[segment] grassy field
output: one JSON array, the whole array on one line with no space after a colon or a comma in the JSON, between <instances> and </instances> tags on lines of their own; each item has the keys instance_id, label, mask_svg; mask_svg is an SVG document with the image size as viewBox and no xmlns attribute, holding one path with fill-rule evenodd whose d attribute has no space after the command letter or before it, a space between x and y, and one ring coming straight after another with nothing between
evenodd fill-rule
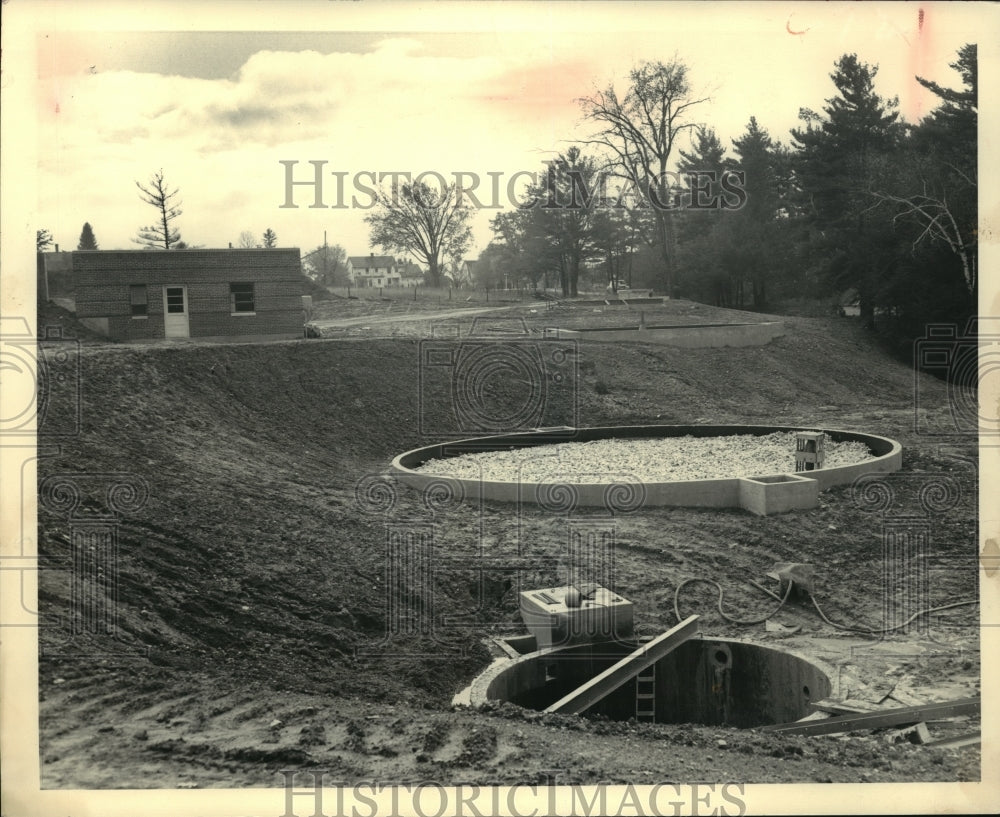
<instances>
[{"instance_id":1,"label":"grassy field","mask_svg":"<svg viewBox=\"0 0 1000 817\"><path fill-rule=\"evenodd\" d=\"M70 473L85 485L83 506L97 510L105 498L84 475L131 475L150 489L144 507L120 518L117 587L119 636L114 657L102 637L70 634L64 624L71 606L72 522L64 513L40 511L42 650L40 665L42 782L50 787L280 786L280 768L333 768L341 779L458 782L534 782L545 769L564 769L566 782L700 780L761 782L979 779L979 754L886 743L879 737L792 739L718 727L612 724L531 713L508 706L477 713L451 710L451 697L491 661L483 638L521 629L517 602L503 565L521 553L538 559L529 587L557 581L568 518L504 504L428 506L404 490L387 497L368 492L395 454L428 441L418 429L447 433L453 395L447 374L432 382L420 376L420 328L410 336L304 340L270 344L88 345L82 353L82 432L39 463L39 478ZM976 597L977 446L974 436L916 434L913 372L880 352L852 320L788 319L789 333L764 347L681 351L658 345L583 343L577 349L578 377L548 403L543 424L588 426L660 423L762 423L853 429L892 437L904 444L904 471L891 478L896 502L885 516L860 510L846 487L824 493L819 509L763 518L736 510L650 509L616 519L618 590L633 601L644 632L658 632L674 624L673 591L685 578L709 577L725 585L725 608L738 617L760 615L774 604L748 583L782 560L813 563L825 613L834 621L877 628L881 619L882 537L889 517L923 516L928 527L931 605ZM702 615L704 632L780 643L822 659L858 681L857 694L881 697L891 689L923 701L975 695L979 685L978 609L964 606L939 617L929 633L894 634L880 641L831 628L809 607L789 605L774 620L801 629L797 636L731 624L718 615L713 588L696 584L683 593L683 613ZM408 603L432 602L436 630L387 644L387 529L420 525L434 537L434 585L410 587ZM943 382L920 377L916 393L923 416L948 431L948 392ZM928 515L920 493L938 477L958 487L955 505ZM349 318L376 302L334 300L328 316ZM548 318L527 302L510 313L535 328ZM726 312L676 303L662 309L680 318L682 308L721 320ZM580 304L564 314L584 320L603 316ZM82 648L99 656L85 660L65 656Z\"/></svg>"}]
</instances>

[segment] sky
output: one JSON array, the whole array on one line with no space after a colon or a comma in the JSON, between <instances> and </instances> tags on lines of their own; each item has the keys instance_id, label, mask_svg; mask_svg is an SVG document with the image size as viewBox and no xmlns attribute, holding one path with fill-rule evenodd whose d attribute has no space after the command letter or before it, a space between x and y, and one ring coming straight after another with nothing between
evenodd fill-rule
<instances>
[{"instance_id":1,"label":"sky","mask_svg":"<svg viewBox=\"0 0 1000 817\"><path fill-rule=\"evenodd\" d=\"M354 185L357 173L479 174L481 202L491 205L490 172L500 183L500 203L508 206L507 185L519 193L528 173L592 133L577 100L611 84L623 91L628 71L640 61L678 58L688 66L694 95L708 100L692 109L692 121L714 128L727 148L753 115L774 139L787 143L801 107L819 110L834 91L829 75L844 52L879 66L875 88L886 97L899 96L901 115L916 122L937 100L913 80L915 74L958 88L961 80L949 66L961 45L984 35L979 4L895 3L658 3L494 5L404 7L378 4L281 3L302 13L282 15L280 24L259 4L167 3L174 13L139 17L114 4L109 15L56 15L36 21L34 114L37 126L37 221L63 249L75 249L84 221L91 223L101 249L132 249L136 230L156 217L135 186L159 170L179 192L183 213L175 223L187 243L218 248L238 243L241 232L276 231L279 246L296 246L307 252L327 240L354 255L372 253L364 220L371 198ZM313 162L324 162L324 207L316 208L311 188L298 184L286 202L286 172L296 181L313 180ZM474 259L490 239L489 220L498 209L481 209L474 217ZM344 195L338 202L336 172L344 181Z\"/></svg>"}]
</instances>

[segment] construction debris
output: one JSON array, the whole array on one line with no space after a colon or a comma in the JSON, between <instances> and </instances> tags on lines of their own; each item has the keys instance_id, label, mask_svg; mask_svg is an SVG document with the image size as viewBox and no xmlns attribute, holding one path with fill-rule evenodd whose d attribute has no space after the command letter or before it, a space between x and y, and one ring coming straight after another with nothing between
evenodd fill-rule
<instances>
[{"instance_id":1,"label":"construction debris","mask_svg":"<svg viewBox=\"0 0 1000 817\"><path fill-rule=\"evenodd\" d=\"M774 733L811 735L832 734L869 729L876 729L895 726L912 725L929 719L979 713L981 709L981 701L979 697L974 697L939 703L935 703L912 707L904 707L861 714L830 717L825 720L806 723L797 722L760 727L762 731Z\"/></svg>"},{"instance_id":2,"label":"construction debris","mask_svg":"<svg viewBox=\"0 0 1000 817\"><path fill-rule=\"evenodd\" d=\"M928 744L932 739L925 723L921 722L912 726L890 731L885 735L885 739L889 744L908 742L916 744Z\"/></svg>"},{"instance_id":3,"label":"construction debris","mask_svg":"<svg viewBox=\"0 0 1000 817\"><path fill-rule=\"evenodd\" d=\"M981 732L974 732L950 738L933 741L925 744L927 747L940 748L953 748L957 749L981 745Z\"/></svg>"}]
</instances>

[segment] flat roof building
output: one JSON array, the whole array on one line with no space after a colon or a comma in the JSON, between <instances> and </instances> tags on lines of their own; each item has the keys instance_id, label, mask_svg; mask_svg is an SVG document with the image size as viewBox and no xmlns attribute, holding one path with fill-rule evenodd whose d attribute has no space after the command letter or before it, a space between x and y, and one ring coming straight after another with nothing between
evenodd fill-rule
<instances>
[{"instance_id":1,"label":"flat roof building","mask_svg":"<svg viewBox=\"0 0 1000 817\"><path fill-rule=\"evenodd\" d=\"M266 249L190 249L174 250L76 251L72 253L72 307L82 324L116 341L189 338L216 339L250 339L256 337L302 337L303 327L303 279L298 248Z\"/></svg>"}]
</instances>

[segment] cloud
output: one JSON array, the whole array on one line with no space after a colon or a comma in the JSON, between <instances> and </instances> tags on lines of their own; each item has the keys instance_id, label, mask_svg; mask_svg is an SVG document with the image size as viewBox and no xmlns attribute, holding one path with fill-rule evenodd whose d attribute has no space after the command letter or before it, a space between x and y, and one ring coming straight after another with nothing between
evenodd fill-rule
<instances>
[{"instance_id":1,"label":"cloud","mask_svg":"<svg viewBox=\"0 0 1000 817\"><path fill-rule=\"evenodd\" d=\"M120 70L49 72L39 80L37 99L40 147L39 205L49 230L69 229L74 244L83 220L92 222L104 247L127 246L136 226L148 220L133 185L161 167L186 200L182 231L192 243L223 247L243 229L275 228L284 242L317 244L327 229L331 240L362 252L367 233L359 210L278 209L284 198L284 159L301 162L296 173L307 173L310 160L325 160L329 171L480 173L537 171L544 161L587 134L576 99L611 81L621 83L636 60L674 52L663 36L668 29L691 68L693 84L711 89L713 101L698 108L698 118L716 128L725 145L742 130L752 113L775 139L785 140L800 105L818 108L833 91L827 76L843 42L832 34L821 40L823 19L811 10L809 44L785 32L785 17L758 18L753 31L704 25L696 31L674 32L665 13L658 30L581 34L543 30L500 31L472 39L462 34L387 38L366 42L367 51L261 50L249 55L238 69L213 78ZM855 45L863 59L884 62L878 80L893 94L906 85L892 73L902 39L873 36L877 46ZM490 234L485 227L476 234L483 244ZM220 49L232 41L219 34ZM826 22L839 30L835 14Z\"/></svg>"}]
</instances>

